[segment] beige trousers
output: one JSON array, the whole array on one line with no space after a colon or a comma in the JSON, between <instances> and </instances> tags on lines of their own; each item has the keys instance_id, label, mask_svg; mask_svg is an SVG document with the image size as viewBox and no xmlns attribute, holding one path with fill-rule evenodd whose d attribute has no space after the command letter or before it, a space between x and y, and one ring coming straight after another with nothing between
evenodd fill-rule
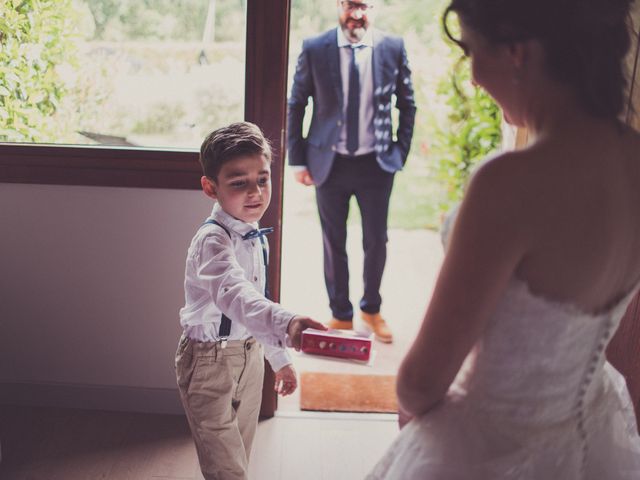
<instances>
[{"instance_id":1,"label":"beige trousers","mask_svg":"<svg viewBox=\"0 0 640 480\"><path fill-rule=\"evenodd\" d=\"M206 480L246 480L248 476L248 463L253 439L255 435L261 401L264 370L262 347L252 338L247 340L229 341L225 349L215 342L197 342L183 336L180 341L175 360L177 381L182 402L195 444L201 469Z\"/></svg>"}]
</instances>

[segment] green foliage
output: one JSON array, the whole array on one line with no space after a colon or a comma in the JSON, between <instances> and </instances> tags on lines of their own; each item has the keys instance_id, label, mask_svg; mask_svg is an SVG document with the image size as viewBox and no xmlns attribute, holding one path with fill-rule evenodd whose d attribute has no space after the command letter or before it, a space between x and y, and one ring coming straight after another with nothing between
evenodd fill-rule
<instances>
[{"instance_id":1,"label":"green foliage","mask_svg":"<svg viewBox=\"0 0 640 480\"><path fill-rule=\"evenodd\" d=\"M440 82L437 93L444 97L448 108L447 123L436 131L432 152L436 160L436 177L446 190L440 205L441 211L446 211L462 198L465 186L474 167L481 160L501 145L501 116L500 109L489 95L483 89L471 87L469 61L458 61L453 69L454 73Z\"/></svg>"},{"instance_id":2,"label":"green foliage","mask_svg":"<svg viewBox=\"0 0 640 480\"><path fill-rule=\"evenodd\" d=\"M337 25L338 14L336 5L333 1L321 0L292 0L291 5L290 25L291 35L297 39L299 37L300 39L318 34Z\"/></svg>"},{"instance_id":3,"label":"green foliage","mask_svg":"<svg viewBox=\"0 0 640 480\"><path fill-rule=\"evenodd\" d=\"M107 25L115 17L121 17L120 13L121 7L121 2L117 0L88 0L87 3L93 17L95 26L94 37L96 39L103 39Z\"/></svg>"},{"instance_id":4,"label":"green foliage","mask_svg":"<svg viewBox=\"0 0 640 480\"><path fill-rule=\"evenodd\" d=\"M93 40L105 40L109 41L128 40L163 40L200 41L203 35L209 4L209 0L85 0L93 17L95 28ZM215 0L215 36L217 41L244 41L244 29L237 27L244 24L245 0Z\"/></svg>"},{"instance_id":5,"label":"green foliage","mask_svg":"<svg viewBox=\"0 0 640 480\"><path fill-rule=\"evenodd\" d=\"M441 8L442 0L397 1L386 0L388 1L378 1L375 5L374 9L380 11L375 16L375 25L380 29L398 34L403 34L409 32L414 32L423 38L428 39L430 26L438 19L437 14Z\"/></svg>"},{"instance_id":6,"label":"green foliage","mask_svg":"<svg viewBox=\"0 0 640 480\"><path fill-rule=\"evenodd\" d=\"M167 103L158 103L149 108L145 113L144 119L135 121L132 127L131 132L138 134L165 134L173 132L178 124L185 117L185 109L182 105Z\"/></svg>"},{"instance_id":7,"label":"green foliage","mask_svg":"<svg viewBox=\"0 0 640 480\"><path fill-rule=\"evenodd\" d=\"M54 114L58 109L65 92L64 84L56 67L73 60L74 48L72 40L75 30L76 20L71 0L3 0L0 4L0 116L0 141L21 142L31 142L46 141L54 137L60 126L54 121Z\"/></svg>"}]
</instances>

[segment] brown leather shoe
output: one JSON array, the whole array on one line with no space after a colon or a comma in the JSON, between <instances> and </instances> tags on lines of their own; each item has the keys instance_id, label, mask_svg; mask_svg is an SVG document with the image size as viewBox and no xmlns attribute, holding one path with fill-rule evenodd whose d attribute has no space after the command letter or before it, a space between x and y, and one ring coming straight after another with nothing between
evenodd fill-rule
<instances>
[{"instance_id":1,"label":"brown leather shoe","mask_svg":"<svg viewBox=\"0 0 640 480\"><path fill-rule=\"evenodd\" d=\"M353 329L353 324L352 320L343 320L337 319L333 316L329 322L328 321L328 326L330 329L334 329L347 330Z\"/></svg>"},{"instance_id":2,"label":"brown leather shoe","mask_svg":"<svg viewBox=\"0 0 640 480\"><path fill-rule=\"evenodd\" d=\"M385 321L381 316L380 313L371 314L365 312L361 312L361 317L364 322L374 333L376 339L384 343L391 343L393 339L393 336L390 330Z\"/></svg>"}]
</instances>

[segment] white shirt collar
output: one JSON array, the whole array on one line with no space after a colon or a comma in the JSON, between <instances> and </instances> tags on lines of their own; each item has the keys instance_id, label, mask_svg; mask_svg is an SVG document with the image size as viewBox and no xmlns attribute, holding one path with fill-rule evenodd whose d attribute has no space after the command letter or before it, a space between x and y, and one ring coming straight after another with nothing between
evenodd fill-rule
<instances>
[{"instance_id":1,"label":"white shirt collar","mask_svg":"<svg viewBox=\"0 0 640 480\"><path fill-rule=\"evenodd\" d=\"M258 222L247 223L232 216L223 210L219 203L216 202L212 210L211 217L226 227L242 236L254 229L258 228Z\"/></svg>"},{"instance_id":2,"label":"white shirt collar","mask_svg":"<svg viewBox=\"0 0 640 480\"><path fill-rule=\"evenodd\" d=\"M373 47L372 29L370 28L367 29L363 38L360 42L355 43L351 43L347 38L342 30L340 26L336 28L337 32L337 43L338 47L355 46L364 46Z\"/></svg>"}]
</instances>

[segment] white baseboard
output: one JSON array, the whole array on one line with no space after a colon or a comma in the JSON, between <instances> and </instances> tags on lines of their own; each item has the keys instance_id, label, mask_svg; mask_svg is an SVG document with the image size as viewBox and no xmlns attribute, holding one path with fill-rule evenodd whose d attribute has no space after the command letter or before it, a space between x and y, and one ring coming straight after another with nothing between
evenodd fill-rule
<instances>
[{"instance_id":1,"label":"white baseboard","mask_svg":"<svg viewBox=\"0 0 640 480\"><path fill-rule=\"evenodd\" d=\"M15 405L105 410L163 414L184 414L177 389L163 388L152 388L121 386L84 385L56 383L30 383L0 382L0 404L10 404Z\"/></svg>"},{"instance_id":2,"label":"white baseboard","mask_svg":"<svg viewBox=\"0 0 640 480\"><path fill-rule=\"evenodd\" d=\"M389 422L398 423L398 414L384 413L367 413L345 412L310 411L280 411L276 410L274 416L279 418L298 419L332 420L365 421L369 422L376 421Z\"/></svg>"}]
</instances>

